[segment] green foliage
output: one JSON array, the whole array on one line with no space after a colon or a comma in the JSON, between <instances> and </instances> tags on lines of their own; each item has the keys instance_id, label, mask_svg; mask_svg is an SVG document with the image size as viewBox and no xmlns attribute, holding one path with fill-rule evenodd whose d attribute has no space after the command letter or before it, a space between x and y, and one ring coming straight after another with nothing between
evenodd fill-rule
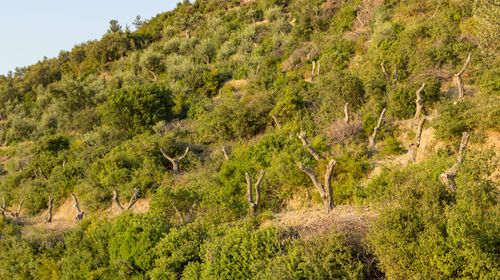
<instances>
[{"instance_id":1,"label":"green foliage","mask_svg":"<svg viewBox=\"0 0 500 280\"><path fill-rule=\"evenodd\" d=\"M486 155L472 154L467 158L459 172L457 193L453 194L437 180L438 174L443 171L443 167L436 166L435 160L422 163L415 168L398 171L389 176L385 174L376 179L372 186L378 188L377 193L382 194L392 189L390 196L397 197L398 204L383 211L368 239L380 261L381 267L389 279L397 279L418 276L433 279L442 279L451 277L488 279L497 277L500 272L495 264L498 263L498 242L492 240L498 231L498 223L493 221L498 220L498 192L487 178L495 166L495 162L491 161L493 154L489 153Z\"/></svg>"},{"instance_id":2,"label":"green foliage","mask_svg":"<svg viewBox=\"0 0 500 280\"><path fill-rule=\"evenodd\" d=\"M271 227L261 230L253 231L247 226L236 228L227 228L226 234L204 244L201 253L202 263L200 267L200 271L201 279L251 279L261 269L266 266L269 261L280 252L283 246L276 229Z\"/></svg>"},{"instance_id":3,"label":"green foliage","mask_svg":"<svg viewBox=\"0 0 500 280\"><path fill-rule=\"evenodd\" d=\"M305 241L296 241L287 249L287 253L279 256L275 258L269 263L264 271L258 275L257 279L364 279L362 271L363 265L359 260L354 258L350 250L344 243L341 237L335 233L327 236Z\"/></svg>"},{"instance_id":4,"label":"green foliage","mask_svg":"<svg viewBox=\"0 0 500 280\"><path fill-rule=\"evenodd\" d=\"M102 111L105 123L111 125L115 126L130 132L130 133L139 132L146 130L161 120L169 120L171 117L171 109L172 105L171 92L163 87L153 84L148 85L136 85L131 87L113 91L109 95L107 101L102 107Z\"/></svg>"},{"instance_id":5,"label":"green foliage","mask_svg":"<svg viewBox=\"0 0 500 280\"><path fill-rule=\"evenodd\" d=\"M108 246L110 263L116 266L118 275L129 277L135 274L143 274L147 271L153 268L155 256L151 252L156 245L160 240L167 229L167 225L158 218L151 215L133 215L125 212L114 221L110 233L109 245Z\"/></svg>"},{"instance_id":6,"label":"green foliage","mask_svg":"<svg viewBox=\"0 0 500 280\"><path fill-rule=\"evenodd\" d=\"M421 87L421 83L415 82L405 84L399 84L390 88L389 94L391 101L388 112L399 118L406 119L414 116L416 111L416 107L415 103L416 99L416 91ZM435 78L432 77L425 80L426 85L421 94L423 107L426 108L432 107L435 102L439 100L440 94L441 82Z\"/></svg>"}]
</instances>

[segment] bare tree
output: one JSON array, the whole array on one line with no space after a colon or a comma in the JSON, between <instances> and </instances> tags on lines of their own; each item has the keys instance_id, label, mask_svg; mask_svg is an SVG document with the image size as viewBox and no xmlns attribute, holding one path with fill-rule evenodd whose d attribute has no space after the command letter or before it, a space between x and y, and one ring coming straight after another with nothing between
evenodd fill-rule
<instances>
[{"instance_id":1,"label":"bare tree","mask_svg":"<svg viewBox=\"0 0 500 280\"><path fill-rule=\"evenodd\" d=\"M387 81L391 81L390 77L386 69L384 62L381 63L381 68L384 75Z\"/></svg>"},{"instance_id":2,"label":"bare tree","mask_svg":"<svg viewBox=\"0 0 500 280\"><path fill-rule=\"evenodd\" d=\"M222 149L224 157L226 161L229 161L229 157L228 152L226 146L223 146Z\"/></svg>"},{"instance_id":3,"label":"bare tree","mask_svg":"<svg viewBox=\"0 0 500 280\"><path fill-rule=\"evenodd\" d=\"M252 190L252 183L251 178L249 173L247 171L245 174L247 185L247 198L249 202L250 212L251 213L256 217L260 201L260 190L259 188L265 174L265 170L263 168L260 172L259 176L256 183L255 184L255 200L253 199Z\"/></svg>"},{"instance_id":4,"label":"bare tree","mask_svg":"<svg viewBox=\"0 0 500 280\"><path fill-rule=\"evenodd\" d=\"M379 117L377 125L374 129L374 130L373 134L369 137L369 150L373 150L375 147L376 142L376 138L382 124L384 116L385 116L386 108L384 108L381 113Z\"/></svg>"},{"instance_id":5,"label":"bare tree","mask_svg":"<svg viewBox=\"0 0 500 280\"><path fill-rule=\"evenodd\" d=\"M464 85L462 79L462 75L466 70L469 64L471 58L471 54L470 52L465 63L463 67L458 73L454 75L454 78L453 78L457 86L459 93L458 97L460 101L464 96L465 94L465 90Z\"/></svg>"},{"instance_id":6,"label":"bare tree","mask_svg":"<svg viewBox=\"0 0 500 280\"><path fill-rule=\"evenodd\" d=\"M281 126L279 121L277 117L275 116L277 115L271 115L272 119L273 119L276 126L280 131L281 127Z\"/></svg>"},{"instance_id":7,"label":"bare tree","mask_svg":"<svg viewBox=\"0 0 500 280\"><path fill-rule=\"evenodd\" d=\"M76 208L77 212L76 216L75 217L77 221L79 221L83 219L85 212L83 211L81 211L78 200L75 194L73 193L71 193L72 197L73 197L75 202L74 207Z\"/></svg>"},{"instance_id":8,"label":"bare tree","mask_svg":"<svg viewBox=\"0 0 500 280\"><path fill-rule=\"evenodd\" d=\"M313 149L305 138L305 132L301 132L298 136L298 137L301 141L303 145L313 157L317 160L319 160L323 158Z\"/></svg>"},{"instance_id":9,"label":"bare tree","mask_svg":"<svg viewBox=\"0 0 500 280\"><path fill-rule=\"evenodd\" d=\"M415 119L419 118L420 115L423 107L422 103L421 92L425 87L426 85L424 82L422 85L416 92L417 99L416 100L416 112L414 118Z\"/></svg>"},{"instance_id":10,"label":"bare tree","mask_svg":"<svg viewBox=\"0 0 500 280\"><path fill-rule=\"evenodd\" d=\"M334 208L333 195L333 190L331 186L331 179L333 168L337 162L333 159L328 163L327 169L325 173L325 185L321 184L313 170L311 168L305 167L299 163L298 165L299 169L307 174L311 179L314 185L317 189L324 204L328 213ZM308 143L304 136L304 132L301 132L298 137L301 141L303 145L314 158L318 161L322 158Z\"/></svg>"},{"instance_id":11,"label":"bare tree","mask_svg":"<svg viewBox=\"0 0 500 280\"><path fill-rule=\"evenodd\" d=\"M189 147L187 147L183 155L180 156L176 158L173 158L167 155L163 148L163 146L160 150L162 154L165 158L171 162L172 166L172 171L174 174L178 173L179 169L179 163L187 154L189 150Z\"/></svg>"},{"instance_id":12,"label":"bare tree","mask_svg":"<svg viewBox=\"0 0 500 280\"><path fill-rule=\"evenodd\" d=\"M325 181L324 185L318 180L316 174L311 168L305 167L301 164L299 164L299 169L308 175L318 191L326 209L329 214L335 206L333 200L333 190L331 184L331 178L333 169L337 162L333 159L331 159L327 166L325 173L324 179Z\"/></svg>"},{"instance_id":13,"label":"bare tree","mask_svg":"<svg viewBox=\"0 0 500 280\"><path fill-rule=\"evenodd\" d=\"M113 192L113 200L117 206L120 210L121 211L128 210L134 205L137 200L139 189L135 188L132 196L127 206L123 207L120 202L118 195L118 193L115 189Z\"/></svg>"},{"instance_id":14,"label":"bare tree","mask_svg":"<svg viewBox=\"0 0 500 280\"><path fill-rule=\"evenodd\" d=\"M54 198L50 196L49 197L49 202L48 215L49 215L46 219L47 222L50 223L51 223L53 216L53 204Z\"/></svg>"},{"instance_id":15,"label":"bare tree","mask_svg":"<svg viewBox=\"0 0 500 280\"><path fill-rule=\"evenodd\" d=\"M444 185L453 191L456 191L457 186L455 182L455 179L458 172L458 170L460 166L463 161L463 157L466 149L469 138L469 133L465 132L464 131L462 138L458 154L456 161L453 166L447 169L444 173L440 174L439 179L443 185Z\"/></svg>"},{"instance_id":16,"label":"bare tree","mask_svg":"<svg viewBox=\"0 0 500 280\"><path fill-rule=\"evenodd\" d=\"M21 211L22 206L24 202L24 201L22 198L18 206L18 208L16 212L14 212L9 209L7 209L5 201L5 197L3 197L2 200L3 203L0 210L3 217L4 215L5 217L5 212L9 213L13 218L18 218Z\"/></svg>"},{"instance_id":17,"label":"bare tree","mask_svg":"<svg viewBox=\"0 0 500 280\"><path fill-rule=\"evenodd\" d=\"M415 143L411 143L410 146L411 157L410 158L411 161L414 162L416 161L417 152L421 142L421 138L423 126L426 120L426 118L427 117L423 116L420 121L417 128L416 139Z\"/></svg>"},{"instance_id":18,"label":"bare tree","mask_svg":"<svg viewBox=\"0 0 500 280\"><path fill-rule=\"evenodd\" d=\"M350 122L349 109L349 103L345 103L344 110L344 116L345 114L344 119L345 123L349 123Z\"/></svg>"}]
</instances>

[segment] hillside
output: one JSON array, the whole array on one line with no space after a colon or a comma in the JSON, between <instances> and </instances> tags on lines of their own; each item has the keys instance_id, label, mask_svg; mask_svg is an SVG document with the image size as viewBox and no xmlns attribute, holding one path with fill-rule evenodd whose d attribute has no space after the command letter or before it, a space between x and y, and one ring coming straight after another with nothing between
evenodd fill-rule
<instances>
[{"instance_id":1,"label":"hillside","mask_svg":"<svg viewBox=\"0 0 500 280\"><path fill-rule=\"evenodd\" d=\"M0 194L2 198L0 227L0 279L500 279L500 46L500 5L495 0L253 0L199 0L179 3L175 9L140 23L134 32L113 21L101 39L82 43L53 57L0 77Z\"/></svg>"}]
</instances>

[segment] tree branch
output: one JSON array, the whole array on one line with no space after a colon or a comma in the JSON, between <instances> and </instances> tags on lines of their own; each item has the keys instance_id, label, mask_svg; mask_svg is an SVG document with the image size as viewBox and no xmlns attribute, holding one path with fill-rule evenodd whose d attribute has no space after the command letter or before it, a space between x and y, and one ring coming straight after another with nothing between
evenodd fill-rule
<instances>
[{"instance_id":1,"label":"tree branch","mask_svg":"<svg viewBox=\"0 0 500 280\"><path fill-rule=\"evenodd\" d=\"M374 129L374 131L372 135L370 136L369 141L369 150L373 150L375 147L376 141L376 137L379 131L383 121L384 115L385 117L386 108L384 108L381 113L379 117L377 125Z\"/></svg>"},{"instance_id":2,"label":"tree branch","mask_svg":"<svg viewBox=\"0 0 500 280\"><path fill-rule=\"evenodd\" d=\"M47 222L50 223L51 223L53 216L53 212L52 214L53 208L53 202L54 198L50 196L49 197L49 205L48 212L49 216L46 219Z\"/></svg>"},{"instance_id":3,"label":"tree branch","mask_svg":"<svg viewBox=\"0 0 500 280\"><path fill-rule=\"evenodd\" d=\"M344 116L345 114L344 119L345 123L349 123L350 122L349 109L349 103L345 103L344 110Z\"/></svg>"},{"instance_id":4,"label":"tree branch","mask_svg":"<svg viewBox=\"0 0 500 280\"><path fill-rule=\"evenodd\" d=\"M458 73L454 75L454 80L458 88L459 94L458 98L459 98L460 101L464 96L465 94L465 90L464 85L462 79L462 75L466 70L469 64L471 57L471 53L469 53L468 57L463 67Z\"/></svg>"},{"instance_id":5,"label":"tree branch","mask_svg":"<svg viewBox=\"0 0 500 280\"><path fill-rule=\"evenodd\" d=\"M313 157L317 160L319 160L323 158L311 147L307 141L304 136L305 134L306 133L302 132L298 135L298 137L301 141L303 145Z\"/></svg>"},{"instance_id":6,"label":"tree branch","mask_svg":"<svg viewBox=\"0 0 500 280\"><path fill-rule=\"evenodd\" d=\"M414 119L418 118L420 116L422 108L423 108L422 104L421 91L425 88L426 84L424 82L422 85L416 92L417 99L416 100L416 113L414 117Z\"/></svg>"}]
</instances>

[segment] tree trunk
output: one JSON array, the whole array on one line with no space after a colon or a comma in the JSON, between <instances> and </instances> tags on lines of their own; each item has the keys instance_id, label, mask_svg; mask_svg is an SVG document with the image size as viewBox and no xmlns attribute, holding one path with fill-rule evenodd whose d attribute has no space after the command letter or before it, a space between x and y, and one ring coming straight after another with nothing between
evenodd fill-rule
<instances>
[{"instance_id":1,"label":"tree trunk","mask_svg":"<svg viewBox=\"0 0 500 280\"><path fill-rule=\"evenodd\" d=\"M463 99L463 98L465 94L465 90L464 85L462 79L462 75L466 70L469 64L471 58L471 54L470 52L465 63L463 67L458 73L454 75L454 80L457 86L458 90L458 96L459 100Z\"/></svg>"},{"instance_id":2,"label":"tree trunk","mask_svg":"<svg viewBox=\"0 0 500 280\"><path fill-rule=\"evenodd\" d=\"M276 126L279 130L281 130L281 126L278 119L277 119L276 115L271 115L271 116L273 119Z\"/></svg>"},{"instance_id":3,"label":"tree trunk","mask_svg":"<svg viewBox=\"0 0 500 280\"><path fill-rule=\"evenodd\" d=\"M333 169L337 162L333 159L328 163L327 169L325 172L325 186L318 180L316 175L312 169L302 166L304 165L299 165L299 169L308 175L318 191L328 213L332 211L334 207L333 196L333 190L331 184L331 178Z\"/></svg>"},{"instance_id":4,"label":"tree trunk","mask_svg":"<svg viewBox=\"0 0 500 280\"><path fill-rule=\"evenodd\" d=\"M443 173L439 175L439 178L440 182L452 191L455 192L457 188L455 181L456 175L457 177L458 170L460 166L463 161L463 158L469 138L469 133L465 132L464 131L460 146L458 154L456 161L452 167L448 169Z\"/></svg>"},{"instance_id":5,"label":"tree trunk","mask_svg":"<svg viewBox=\"0 0 500 280\"><path fill-rule=\"evenodd\" d=\"M255 200L253 199L252 190L252 183L251 178L249 173L247 171L245 174L247 185L247 198L249 202L250 213L256 216L260 202L260 190L259 188L265 174L265 170L262 169L256 183L255 184Z\"/></svg>"},{"instance_id":6,"label":"tree trunk","mask_svg":"<svg viewBox=\"0 0 500 280\"><path fill-rule=\"evenodd\" d=\"M414 119L420 118L419 117L421 113L422 108L423 108L422 104L421 91L425 88L426 84L424 82L422 85L416 92L417 99L416 100L416 113L414 117Z\"/></svg>"},{"instance_id":7,"label":"tree trunk","mask_svg":"<svg viewBox=\"0 0 500 280\"><path fill-rule=\"evenodd\" d=\"M230 161L229 160L228 152L226 146L223 146L222 149L224 157L226 161Z\"/></svg>"},{"instance_id":8,"label":"tree trunk","mask_svg":"<svg viewBox=\"0 0 500 280\"><path fill-rule=\"evenodd\" d=\"M376 138L382 124L384 116L385 116L386 108L384 108L381 113L379 117L377 125L374 129L374 130L373 134L369 137L369 150L372 151L375 147L376 142Z\"/></svg>"},{"instance_id":9,"label":"tree trunk","mask_svg":"<svg viewBox=\"0 0 500 280\"><path fill-rule=\"evenodd\" d=\"M349 109L349 103L346 103L344 107L344 116L345 114L344 119L345 123L349 123L350 122Z\"/></svg>"},{"instance_id":10,"label":"tree trunk","mask_svg":"<svg viewBox=\"0 0 500 280\"><path fill-rule=\"evenodd\" d=\"M75 217L77 221L79 221L83 219L84 215L85 212L80 209L78 200L75 194L73 193L71 193L72 197L73 197L75 202L74 207L76 208L77 212L76 216Z\"/></svg>"},{"instance_id":11,"label":"tree trunk","mask_svg":"<svg viewBox=\"0 0 500 280\"><path fill-rule=\"evenodd\" d=\"M160 151L165 158L171 162L172 166L172 170L173 174L177 174L179 170L179 163L187 154L189 150L189 147L187 147L183 155L176 158L172 158L166 154L166 153L162 147L160 150Z\"/></svg>"},{"instance_id":12,"label":"tree trunk","mask_svg":"<svg viewBox=\"0 0 500 280\"><path fill-rule=\"evenodd\" d=\"M411 145L412 146L411 151L411 158L410 158L412 162L415 162L416 160L418 148L420 147L422 131L426 118L427 117L423 116L420 121L418 125L416 136L416 140L414 144L413 142Z\"/></svg>"},{"instance_id":13,"label":"tree trunk","mask_svg":"<svg viewBox=\"0 0 500 280\"><path fill-rule=\"evenodd\" d=\"M53 202L54 198L50 196L49 197L49 202L48 215L49 215L46 219L47 222L50 223L51 223L53 216Z\"/></svg>"},{"instance_id":14,"label":"tree trunk","mask_svg":"<svg viewBox=\"0 0 500 280\"><path fill-rule=\"evenodd\" d=\"M125 207L122 206L119 200L118 193L115 189L113 192L113 200L121 212L125 210L129 210L135 203L137 200L137 198L139 190L136 188L135 187L134 192L127 206Z\"/></svg>"},{"instance_id":15,"label":"tree trunk","mask_svg":"<svg viewBox=\"0 0 500 280\"><path fill-rule=\"evenodd\" d=\"M312 64L311 78L312 80L315 74L316 67L316 63L313 59Z\"/></svg>"},{"instance_id":16,"label":"tree trunk","mask_svg":"<svg viewBox=\"0 0 500 280\"><path fill-rule=\"evenodd\" d=\"M387 81L391 81L391 80L386 69L384 62L381 63L381 68L384 75Z\"/></svg>"}]
</instances>

